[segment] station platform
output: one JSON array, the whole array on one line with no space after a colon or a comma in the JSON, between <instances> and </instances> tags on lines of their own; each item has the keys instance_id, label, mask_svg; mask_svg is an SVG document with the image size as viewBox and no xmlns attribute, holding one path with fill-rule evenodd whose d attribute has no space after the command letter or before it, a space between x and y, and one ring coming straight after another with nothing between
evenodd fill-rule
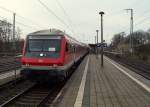
<instances>
[{"instance_id":1,"label":"station platform","mask_svg":"<svg viewBox=\"0 0 150 107\"><path fill-rule=\"evenodd\" d=\"M21 77L20 73L20 69L15 70L17 71L11 70L13 71L8 71L5 73L0 73L0 86L9 82L15 79L15 78L20 78ZM15 76L16 73L16 77Z\"/></svg>"},{"instance_id":2,"label":"station platform","mask_svg":"<svg viewBox=\"0 0 150 107\"><path fill-rule=\"evenodd\" d=\"M126 72L125 68L121 68L121 66L117 65L114 64L116 63L111 63L109 58L105 57L104 60L104 67L101 67L100 58L100 57L93 55L88 55L83 61L78 68L73 74L64 87L53 102L54 103L50 106L67 107L150 107L150 87L148 86L150 82L149 80L141 80L135 76L131 75L130 75L129 71Z\"/></svg>"}]
</instances>

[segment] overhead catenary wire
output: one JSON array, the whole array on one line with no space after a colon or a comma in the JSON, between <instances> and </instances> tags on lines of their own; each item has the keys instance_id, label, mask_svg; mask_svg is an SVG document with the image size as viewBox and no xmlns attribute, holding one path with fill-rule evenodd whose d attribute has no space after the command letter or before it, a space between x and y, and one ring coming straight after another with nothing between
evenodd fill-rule
<instances>
[{"instance_id":1,"label":"overhead catenary wire","mask_svg":"<svg viewBox=\"0 0 150 107\"><path fill-rule=\"evenodd\" d=\"M138 22L134 24L134 27L136 27L141 24L145 22L146 21L150 20L150 17L147 17L143 19L138 21ZM127 28L125 31L127 31L129 29ZM148 12L150 11L146 11L144 12ZM142 13L145 14L147 13Z\"/></svg>"},{"instance_id":2,"label":"overhead catenary wire","mask_svg":"<svg viewBox=\"0 0 150 107\"><path fill-rule=\"evenodd\" d=\"M143 16L150 12L150 8L146 10L145 10L140 17L139 17L135 20L141 20L139 19L143 18Z\"/></svg>"},{"instance_id":3,"label":"overhead catenary wire","mask_svg":"<svg viewBox=\"0 0 150 107\"><path fill-rule=\"evenodd\" d=\"M73 25L72 21L69 15L68 14L59 1L60 0L55 0L59 6L61 10L62 10L68 21L74 33Z\"/></svg>"},{"instance_id":4,"label":"overhead catenary wire","mask_svg":"<svg viewBox=\"0 0 150 107\"><path fill-rule=\"evenodd\" d=\"M134 24L135 29L139 25L143 23L146 21L149 20L150 17L147 17L147 18L143 17L145 15L150 12L150 8L146 10L144 12L142 12L142 14L138 17L134 19L136 20L136 23ZM139 5L137 5L138 4L142 2L143 3L143 1L142 0L137 0L131 5L134 6L135 5L135 6L139 6ZM125 30L125 32L130 28L127 27L127 29ZM136 4L136 5L135 4Z\"/></svg>"},{"instance_id":5,"label":"overhead catenary wire","mask_svg":"<svg viewBox=\"0 0 150 107\"><path fill-rule=\"evenodd\" d=\"M31 28L36 30L37 28L24 24L20 22L16 21L16 23L28 28Z\"/></svg>"},{"instance_id":6,"label":"overhead catenary wire","mask_svg":"<svg viewBox=\"0 0 150 107\"><path fill-rule=\"evenodd\" d=\"M122 14L122 10L118 10L120 11L116 11L112 13L109 13L111 14L107 15L106 19L108 17L109 18L113 16L119 15ZM131 5L125 7L125 8L128 7L129 8L135 6L139 6L136 4L142 2L142 0L136 0L134 1L131 3L130 2Z\"/></svg>"},{"instance_id":7,"label":"overhead catenary wire","mask_svg":"<svg viewBox=\"0 0 150 107\"><path fill-rule=\"evenodd\" d=\"M137 23L136 25L135 23L135 26L139 25L145 22L146 21L150 20L150 17L147 17Z\"/></svg>"},{"instance_id":8,"label":"overhead catenary wire","mask_svg":"<svg viewBox=\"0 0 150 107\"><path fill-rule=\"evenodd\" d=\"M136 7L141 5L137 5L140 4L142 2L143 4L143 1L141 0L134 0L136 1L132 2L130 6L127 7L131 7L135 6L133 7L137 6ZM142 22L140 20L143 16L144 15L150 12L150 9L146 10L145 10L140 17L134 19L137 21L139 22L138 23L140 22L141 24ZM128 29L128 25L126 26L121 27L121 29L125 29L124 32L128 31L129 27ZM108 15L109 17L107 18L113 17L111 16L119 15L117 14L112 14ZM135 27L140 24L134 24L137 25ZM121 14L120 12L119 14ZM119 11L118 10L118 12L119 12ZM139 20L140 21L138 21L138 20Z\"/></svg>"},{"instance_id":9,"label":"overhead catenary wire","mask_svg":"<svg viewBox=\"0 0 150 107\"><path fill-rule=\"evenodd\" d=\"M15 13L15 12L8 9L4 7L0 6L0 10L1 9L10 13Z\"/></svg>"},{"instance_id":10,"label":"overhead catenary wire","mask_svg":"<svg viewBox=\"0 0 150 107\"><path fill-rule=\"evenodd\" d=\"M55 12L54 12L44 3L40 0L37 0L48 12L54 16L63 24L73 33L75 32L71 29L70 28L66 23L66 22L63 21L60 17L55 14Z\"/></svg>"},{"instance_id":11,"label":"overhead catenary wire","mask_svg":"<svg viewBox=\"0 0 150 107\"><path fill-rule=\"evenodd\" d=\"M136 7L140 5L136 5L142 2L144 0L136 0L131 3L129 4L132 4L127 7L129 8L135 6L136 6Z\"/></svg>"},{"instance_id":12,"label":"overhead catenary wire","mask_svg":"<svg viewBox=\"0 0 150 107\"><path fill-rule=\"evenodd\" d=\"M16 24L18 24L27 28L31 28L29 29L33 28L31 29L37 29L37 28L24 24L18 21L16 21ZM11 24L13 23L10 23L10 21L11 19L0 16L1 19L2 17L2 20L6 20L7 21Z\"/></svg>"},{"instance_id":13,"label":"overhead catenary wire","mask_svg":"<svg viewBox=\"0 0 150 107\"><path fill-rule=\"evenodd\" d=\"M71 29L69 27L64 21L60 18L51 10L42 2L39 0L38 0L40 3L42 5L50 12L60 21L62 22L60 23L62 23L73 33L75 32ZM0 6L0 10L1 9L10 13L15 13L15 12L4 7ZM17 23L25 27L27 27L34 28L30 26L17 21L16 23ZM29 19L26 18L21 15L17 14L15 15L29 21ZM35 26L35 23L34 22L30 20L31 23L32 22ZM36 26L38 25L39 26L37 23Z\"/></svg>"},{"instance_id":14,"label":"overhead catenary wire","mask_svg":"<svg viewBox=\"0 0 150 107\"><path fill-rule=\"evenodd\" d=\"M41 25L35 22L30 19L27 18L17 14L15 15L31 23L36 26L40 26L41 28ZM43 28L44 28L44 27L43 26Z\"/></svg>"},{"instance_id":15,"label":"overhead catenary wire","mask_svg":"<svg viewBox=\"0 0 150 107\"><path fill-rule=\"evenodd\" d=\"M1 9L7 12L12 13L16 13L16 16L21 18L31 23L33 24L31 25L40 26L42 25L36 23L29 19L13 11L4 7L0 6L0 10ZM17 23L24 26L25 27L27 27L34 28L34 27L27 25L17 21L16 23ZM2 17L1 16L1 18L2 18ZM5 19L5 18L4 17L4 19ZM8 18L7 17L7 19L8 19ZM11 19L10 18L10 20L11 20Z\"/></svg>"}]
</instances>

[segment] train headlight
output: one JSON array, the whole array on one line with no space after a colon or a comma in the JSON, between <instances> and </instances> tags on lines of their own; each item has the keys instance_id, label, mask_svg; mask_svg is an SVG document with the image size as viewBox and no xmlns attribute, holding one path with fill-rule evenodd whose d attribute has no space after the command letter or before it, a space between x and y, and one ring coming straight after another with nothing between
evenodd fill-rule
<instances>
[{"instance_id":1,"label":"train headlight","mask_svg":"<svg viewBox=\"0 0 150 107\"><path fill-rule=\"evenodd\" d=\"M57 66L57 64L53 64L53 67L56 68Z\"/></svg>"},{"instance_id":2,"label":"train headlight","mask_svg":"<svg viewBox=\"0 0 150 107\"><path fill-rule=\"evenodd\" d=\"M26 67L29 67L31 65L27 64L26 63Z\"/></svg>"}]
</instances>

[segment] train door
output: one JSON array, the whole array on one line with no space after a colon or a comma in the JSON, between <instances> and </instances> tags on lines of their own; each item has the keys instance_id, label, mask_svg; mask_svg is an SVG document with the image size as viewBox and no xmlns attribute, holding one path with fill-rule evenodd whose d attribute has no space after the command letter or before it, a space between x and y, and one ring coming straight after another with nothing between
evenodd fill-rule
<instances>
[{"instance_id":1,"label":"train door","mask_svg":"<svg viewBox=\"0 0 150 107\"><path fill-rule=\"evenodd\" d=\"M74 64L76 61L76 47L77 46L73 45L73 51L74 57L73 55L74 59L73 57L74 60Z\"/></svg>"}]
</instances>

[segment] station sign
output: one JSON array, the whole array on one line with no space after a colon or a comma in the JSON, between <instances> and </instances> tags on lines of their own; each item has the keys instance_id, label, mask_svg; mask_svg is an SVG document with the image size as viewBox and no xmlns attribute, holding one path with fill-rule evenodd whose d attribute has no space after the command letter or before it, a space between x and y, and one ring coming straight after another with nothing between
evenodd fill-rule
<instances>
[{"instance_id":1,"label":"station sign","mask_svg":"<svg viewBox=\"0 0 150 107\"><path fill-rule=\"evenodd\" d=\"M102 43L104 44L101 43L99 43L98 42L97 47L103 47L101 46L106 47L107 47L107 43Z\"/></svg>"}]
</instances>

